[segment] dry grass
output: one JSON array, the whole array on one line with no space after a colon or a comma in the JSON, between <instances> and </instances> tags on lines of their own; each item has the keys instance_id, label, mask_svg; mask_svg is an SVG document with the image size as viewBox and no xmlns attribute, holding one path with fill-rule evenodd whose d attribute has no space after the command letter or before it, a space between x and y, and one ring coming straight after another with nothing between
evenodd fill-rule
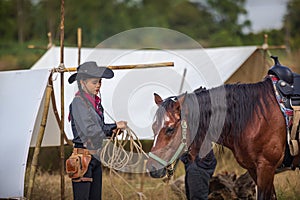
<instances>
[{"instance_id":1,"label":"dry grass","mask_svg":"<svg viewBox=\"0 0 300 200\"><path fill-rule=\"evenodd\" d=\"M164 183L158 179L153 179L149 177L144 176L143 182L143 186L141 186L142 178L141 174L135 174L131 175L125 174L120 175L127 181L125 182L119 177L117 175L111 174L106 170L103 174L103 189L102 199L104 200L131 199L147 199L154 200L171 199L178 200L184 198L184 194L179 195L174 192L169 185ZM36 176L35 183L32 195L32 200L53 200L60 199L60 176L58 173L52 174L45 172L44 173L38 172ZM72 188L70 179L65 175L65 198L69 200L73 200ZM146 198L142 198L143 195Z\"/></svg>"},{"instance_id":2,"label":"dry grass","mask_svg":"<svg viewBox=\"0 0 300 200\"><path fill-rule=\"evenodd\" d=\"M120 195L114 188L115 186L121 194L124 200L129 199L142 199L139 195L139 193L144 195L149 200L162 200L169 199L176 200L185 199L184 193L175 192L170 185L166 184L159 179L153 179L147 176L143 176L140 174L120 174L130 185L129 187L119 176L112 174L110 175L109 170L104 170L103 175L103 200L115 200L122 199ZM34 187L32 200L53 200L60 199L60 176L57 172L52 174L45 172L38 171ZM293 200L300 199L300 170L288 171L276 175L274 181L278 198L280 200L290 199ZM232 153L228 150L224 148L224 152L216 151L216 155L218 163L215 174L227 172L233 172L239 175L246 171L238 165L233 157ZM65 180L65 198L72 200L72 189L70 180L66 175ZM180 162L175 174L175 178L184 174L184 168L182 163Z\"/></svg>"},{"instance_id":3,"label":"dry grass","mask_svg":"<svg viewBox=\"0 0 300 200\"><path fill-rule=\"evenodd\" d=\"M274 182L278 198L284 200L284 199L295 200L299 200L300 198L300 172L298 168L297 170L293 171L287 171L276 175L275 178Z\"/></svg>"},{"instance_id":4,"label":"dry grass","mask_svg":"<svg viewBox=\"0 0 300 200\"><path fill-rule=\"evenodd\" d=\"M300 198L300 172L298 168L297 170L293 171L286 171L275 175L274 183L277 195L278 200L299 200ZM239 165L234 158L233 154L227 149L225 148L223 153L219 153L219 151L216 152L216 156L218 161L218 164L216 169L215 174L226 172L233 172L237 174L237 175L241 175L247 171L239 166Z\"/></svg>"}]
</instances>

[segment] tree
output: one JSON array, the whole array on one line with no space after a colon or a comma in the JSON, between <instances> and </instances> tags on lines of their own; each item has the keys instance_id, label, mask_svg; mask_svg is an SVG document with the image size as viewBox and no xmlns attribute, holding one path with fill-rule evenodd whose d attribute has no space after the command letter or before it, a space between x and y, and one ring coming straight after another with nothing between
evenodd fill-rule
<instances>
[{"instance_id":1,"label":"tree","mask_svg":"<svg viewBox=\"0 0 300 200\"><path fill-rule=\"evenodd\" d=\"M32 12L32 5L30 0L15 0L13 1L16 7L16 11L17 17L16 16L17 21L18 33L18 40L21 44L26 40L31 39L32 35L32 30L31 32L32 26L32 24L33 20L32 20L30 15Z\"/></svg>"},{"instance_id":2,"label":"tree","mask_svg":"<svg viewBox=\"0 0 300 200\"><path fill-rule=\"evenodd\" d=\"M216 27L214 22L213 17L207 10L197 4L185 1L177 4L171 8L171 12L168 13L168 22L171 29L177 30L181 32L186 34L199 42L204 46L208 45L208 42L210 38L210 33L215 31Z\"/></svg>"},{"instance_id":3,"label":"tree","mask_svg":"<svg viewBox=\"0 0 300 200\"><path fill-rule=\"evenodd\" d=\"M14 38L18 35L16 34L17 30L17 22L15 19L17 18L15 10L14 2L10 1L0 1L0 17L1 21L0 26L0 33L1 37L0 39L4 41L9 41L16 40L16 38Z\"/></svg>"},{"instance_id":4,"label":"tree","mask_svg":"<svg viewBox=\"0 0 300 200\"><path fill-rule=\"evenodd\" d=\"M300 0L290 0L288 4L287 11L287 13L284 18L284 27L286 34L286 40L287 46L289 46L293 49L300 48L300 19L299 15L300 11Z\"/></svg>"},{"instance_id":5,"label":"tree","mask_svg":"<svg viewBox=\"0 0 300 200\"><path fill-rule=\"evenodd\" d=\"M221 46L226 45L242 45L241 39L243 35L242 30L247 27L251 26L251 21L247 20L240 22L238 17L241 15L246 15L247 12L244 6L246 0L207 0L206 3L208 8L213 15L215 20L215 22L218 28L216 32L212 33L212 43L217 44Z\"/></svg>"}]
</instances>

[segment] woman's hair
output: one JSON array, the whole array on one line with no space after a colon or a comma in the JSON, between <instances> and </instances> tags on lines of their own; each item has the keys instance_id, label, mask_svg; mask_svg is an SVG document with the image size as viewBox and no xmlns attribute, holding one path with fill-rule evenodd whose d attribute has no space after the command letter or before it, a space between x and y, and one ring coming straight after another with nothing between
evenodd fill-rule
<instances>
[{"instance_id":1,"label":"woman's hair","mask_svg":"<svg viewBox=\"0 0 300 200\"><path fill-rule=\"evenodd\" d=\"M77 81L78 88L80 95L88 106L92 106L91 103L86 97L84 93L85 93L83 90L82 86L80 82L80 80L84 80L83 81L89 78L87 77L85 78L78 78Z\"/></svg>"}]
</instances>

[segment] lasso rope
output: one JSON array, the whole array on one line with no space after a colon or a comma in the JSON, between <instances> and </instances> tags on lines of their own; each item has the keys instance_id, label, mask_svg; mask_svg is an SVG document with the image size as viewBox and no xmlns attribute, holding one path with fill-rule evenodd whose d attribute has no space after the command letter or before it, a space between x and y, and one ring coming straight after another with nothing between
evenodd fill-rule
<instances>
[{"instance_id":1,"label":"lasso rope","mask_svg":"<svg viewBox=\"0 0 300 200\"><path fill-rule=\"evenodd\" d=\"M102 162L104 166L115 169L116 170L121 170L125 168L123 167L127 167L132 168L138 165L141 160L143 155L145 155L148 159L148 155L143 151L141 142L139 140L135 133L129 128L128 127L125 131L121 131L119 130L115 133L113 135L107 142L102 149L100 155L101 162ZM134 162L129 162L134 160L133 157L135 152L138 156L137 160ZM129 141L129 152L124 149L126 145Z\"/></svg>"},{"instance_id":2,"label":"lasso rope","mask_svg":"<svg viewBox=\"0 0 300 200\"><path fill-rule=\"evenodd\" d=\"M117 130L113 135L107 142L102 149L100 153L100 157L102 164L110 169L110 176L112 176L112 173L119 176L123 182L125 182L131 189L135 191L141 200L147 198L143 193L138 191L132 186L123 178L117 172L125 169L126 168L131 168L135 167L140 163L144 154L148 159L148 155L143 151L141 143L135 133L129 127L124 131ZM123 200L123 196L119 190L115 186L110 177L111 184L116 192L120 195L121 199ZM129 151L125 151L125 145L129 144ZM136 160L134 157L135 153L137 156Z\"/></svg>"}]
</instances>

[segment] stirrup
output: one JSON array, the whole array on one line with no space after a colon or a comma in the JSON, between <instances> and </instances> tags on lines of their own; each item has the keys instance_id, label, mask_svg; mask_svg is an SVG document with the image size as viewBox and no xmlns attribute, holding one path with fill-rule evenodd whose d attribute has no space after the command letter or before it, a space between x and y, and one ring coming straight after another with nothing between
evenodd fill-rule
<instances>
[{"instance_id":1,"label":"stirrup","mask_svg":"<svg viewBox=\"0 0 300 200\"><path fill-rule=\"evenodd\" d=\"M292 156L294 156L298 155L299 151L299 147L298 142L297 140L290 140L289 145L290 152Z\"/></svg>"}]
</instances>

